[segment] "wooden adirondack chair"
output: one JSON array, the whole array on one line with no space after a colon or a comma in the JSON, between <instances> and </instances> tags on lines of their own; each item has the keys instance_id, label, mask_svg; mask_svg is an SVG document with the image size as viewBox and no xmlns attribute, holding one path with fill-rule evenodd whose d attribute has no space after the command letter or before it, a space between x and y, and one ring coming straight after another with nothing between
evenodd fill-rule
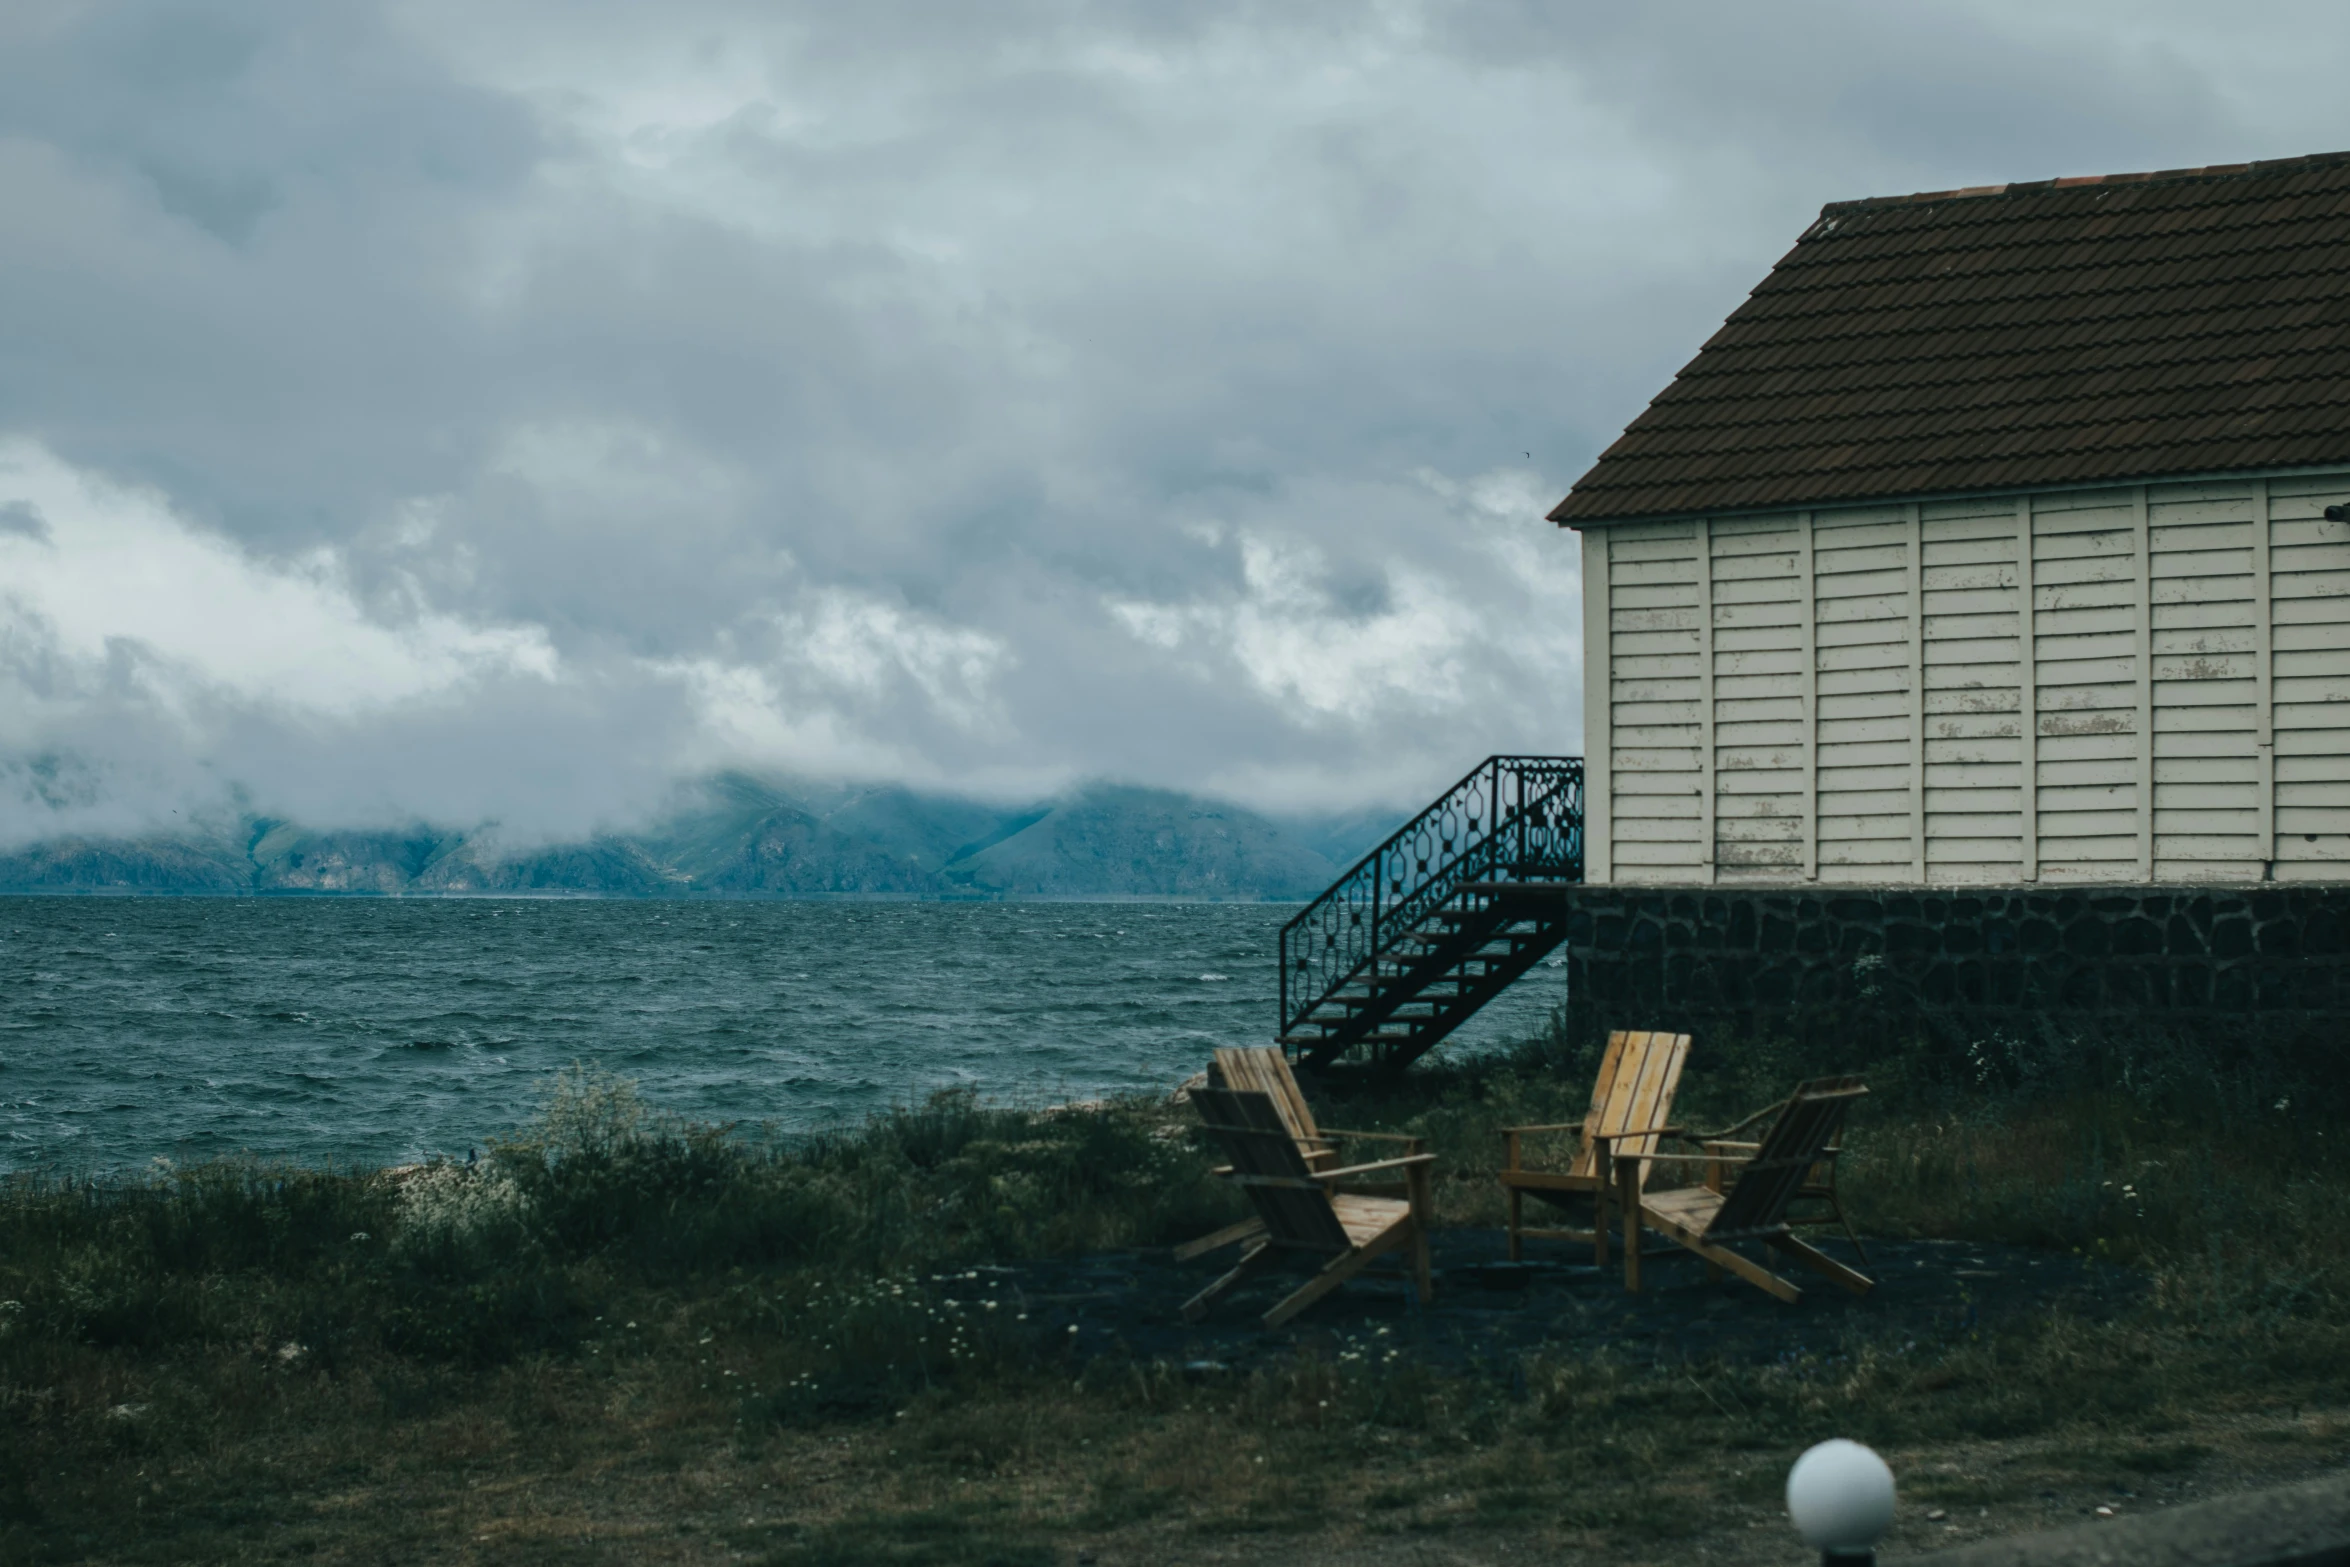
<instances>
[{"instance_id":1,"label":"wooden adirondack chair","mask_svg":"<svg viewBox=\"0 0 2350 1567\"><path fill-rule=\"evenodd\" d=\"M1611 1032L1596 1081L1589 1111L1583 1123L1509 1127L1502 1130L1507 1155L1498 1179L1508 1195L1509 1260L1520 1261L1526 1236L1592 1242L1598 1265L1608 1262L1608 1211L1614 1194L1599 1159L1603 1145L1612 1145L1620 1156L1652 1152L1666 1131L1673 1099L1691 1041L1689 1035L1641 1031ZM1528 1196L1560 1208L1587 1200L1593 1204L1594 1224L1590 1230L1528 1227L1523 1221L1523 1200ZM1525 1138L1572 1131L1580 1134L1576 1152L1563 1170L1530 1167L1526 1161ZM1644 1179L1646 1166L1634 1164L1635 1178Z\"/></svg>"},{"instance_id":2,"label":"wooden adirondack chair","mask_svg":"<svg viewBox=\"0 0 2350 1567\"><path fill-rule=\"evenodd\" d=\"M1309 1162L1335 1163L1336 1147L1319 1129L1281 1046L1219 1047L1213 1053L1210 1069L1210 1085L1235 1091L1266 1093L1273 1101L1275 1110Z\"/></svg>"},{"instance_id":3,"label":"wooden adirondack chair","mask_svg":"<svg viewBox=\"0 0 2350 1567\"><path fill-rule=\"evenodd\" d=\"M1727 1270L1787 1302L1801 1298L1798 1287L1735 1251L1730 1243L1759 1240L1854 1293L1866 1293L1874 1282L1795 1238L1786 1212L1826 1150L1836 1140L1850 1104L1868 1091L1856 1079L1838 1078L1805 1082L1785 1101L1751 1157L1731 1162L1718 1154L1683 1155L1613 1151L1602 1142L1601 1168L1615 1180L1626 1222L1625 1271L1627 1290L1640 1289L1639 1227L1645 1225L1706 1260L1712 1277ZM1648 1166L1661 1163L1690 1164L1707 1171L1708 1184L1660 1192L1646 1192L1641 1176ZM1718 1174L1726 1168L1735 1176L1725 1192Z\"/></svg>"},{"instance_id":4,"label":"wooden adirondack chair","mask_svg":"<svg viewBox=\"0 0 2350 1567\"><path fill-rule=\"evenodd\" d=\"M1422 1302L1431 1299L1428 1235L1433 1213L1428 1170L1435 1156L1423 1153L1351 1167L1314 1171L1267 1093L1204 1088L1191 1092L1207 1130L1219 1140L1231 1159L1231 1177L1245 1189L1257 1211L1263 1233L1247 1240L1238 1264L1183 1305L1186 1320L1198 1320L1218 1298L1255 1271L1289 1252L1327 1259L1311 1279L1268 1311L1261 1320L1267 1329L1283 1324L1384 1255L1402 1251ZM1342 1178L1399 1170L1411 1195L1402 1200L1349 1193L1335 1188Z\"/></svg>"},{"instance_id":5,"label":"wooden adirondack chair","mask_svg":"<svg viewBox=\"0 0 2350 1567\"><path fill-rule=\"evenodd\" d=\"M1423 1140L1405 1134L1320 1130L1280 1046L1226 1047L1215 1049L1209 1071L1212 1087L1266 1094L1310 1169L1318 1171L1337 1167L1340 1139L1388 1142L1399 1145L1404 1156L1424 1153ZM1176 1248L1175 1260L1184 1261L1264 1233L1261 1219L1253 1216ZM1346 1190L1363 1195L1409 1198L1404 1181L1374 1184L1351 1183Z\"/></svg>"},{"instance_id":6,"label":"wooden adirondack chair","mask_svg":"<svg viewBox=\"0 0 2350 1567\"><path fill-rule=\"evenodd\" d=\"M1864 1264L1869 1260L1864 1245L1841 1206L1836 1177L1842 1148L1835 1142L1824 1148L1822 1159L1809 1170L1790 1202L1812 1205L1814 1211L1799 1217L1791 1211L1788 1223L1796 1228L1832 1225L1840 1227ZM1687 1139L1728 1163L1753 1157L1761 1146L1754 1142L1736 1140L1738 1135L1775 1116L1786 1106L1783 1099L1718 1132L1691 1133ZM1816 1090L1848 1086L1863 1086L1861 1077L1816 1079L1811 1086ZM1724 1170L1719 1164L1709 1167L1706 1184L1717 1191L1723 1190Z\"/></svg>"}]
</instances>

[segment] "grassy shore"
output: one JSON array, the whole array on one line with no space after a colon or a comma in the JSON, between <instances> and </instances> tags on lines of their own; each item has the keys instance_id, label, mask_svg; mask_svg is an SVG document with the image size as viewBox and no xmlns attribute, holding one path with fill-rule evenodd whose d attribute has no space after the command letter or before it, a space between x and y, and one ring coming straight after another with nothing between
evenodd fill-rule
<instances>
[{"instance_id":1,"label":"grassy shore","mask_svg":"<svg viewBox=\"0 0 2350 1567\"><path fill-rule=\"evenodd\" d=\"M1469 1560L1583 1551L1598 1559L1795 1560L1776 1500L1788 1460L1830 1433L1876 1443L1903 1474L1908 1546L2067 1521L2090 1494L2135 1507L2297 1474L2350 1457L2350 1206L2336 1121L2234 1067L2129 1083L2012 1070L1995 1043L1956 1062L1889 1056L1852 1131L1844 1187L1865 1233L2036 1246L2103 1257L2144 1277L2143 1307L2104 1323L2053 1312L1924 1345L1851 1341L1768 1364L1633 1361L1560 1343L1503 1370L1444 1371L1404 1354L1347 1359L1312 1344L1237 1377L1189 1380L1178 1366L1076 1352L987 1292L987 1264L1176 1242L1237 1214L1177 1108L1150 1102L1028 1113L949 1096L807 1144L775 1144L665 1119L616 1082L575 1073L556 1085L540 1118L476 1162L389 1175L218 1164L93 1185L18 1179L0 1190L0 1560L1038 1562L1405 1559L1434 1538ZM1445 1223L1496 1224L1496 1126L1576 1117L1591 1080L1586 1056L1550 1040L1383 1088L1336 1089L1330 1120L1421 1131L1440 1155ZM1749 1110L1799 1075L1788 1053L1758 1047L1692 1059L1682 1118L1699 1123Z\"/></svg>"}]
</instances>

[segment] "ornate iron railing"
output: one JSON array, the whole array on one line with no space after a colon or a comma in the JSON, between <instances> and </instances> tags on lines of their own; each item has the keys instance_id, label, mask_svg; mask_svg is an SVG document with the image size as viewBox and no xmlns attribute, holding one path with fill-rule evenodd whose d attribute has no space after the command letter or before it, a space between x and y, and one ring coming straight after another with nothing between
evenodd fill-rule
<instances>
[{"instance_id":1,"label":"ornate iron railing","mask_svg":"<svg viewBox=\"0 0 2350 1567\"><path fill-rule=\"evenodd\" d=\"M1286 1035L1345 985L1476 880L1580 880L1583 872L1583 763L1579 757L1493 757L1486 760L1364 858L1282 929L1280 941L1282 1034Z\"/></svg>"}]
</instances>

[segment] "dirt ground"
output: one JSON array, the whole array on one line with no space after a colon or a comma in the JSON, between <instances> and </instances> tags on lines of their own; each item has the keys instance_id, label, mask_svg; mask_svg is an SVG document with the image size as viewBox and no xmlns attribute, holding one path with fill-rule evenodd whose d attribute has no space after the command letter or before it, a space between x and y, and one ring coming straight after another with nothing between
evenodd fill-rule
<instances>
[{"instance_id":1,"label":"dirt ground","mask_svg":"<svg viewBox=\"0 0 2350 1567\"><path fill-rule=\"evenodd\" d=\"M2137 1303L2142 1281L2126 1270L2075 1257L1956 1242L1870 1241L1865 1260L1842 1241L1822 1241L1822 1249L1873 1277L1876 1288L1860 1298L1796 1268L1785 1271L1804 1288L1800 1301L1784 1304L1739 1281L1708 1282L1701 1262L1679 1248L1646 1250L1640 1294L1624 1290L1620 1260L1604 1270L1590 1265L1588 1248L1528 1242L1526 1262L1511 1264L1499 1231L1439 1230L1431 1242L1437 1299L1423 1308L1395 1269L1351 1282L1280 1331L1265 1332L1257 1319L1303 1277L1273 1272L1239 1286L1197 1325L1183 1322L1178 1305L1230 1264L1233 1251L1179 1265L1165 1252L1123 1252L974 1270L969 1282L975 1298L1004 1300L1087 1352L1178 1362L1200 1375L1238 1372L1315 1347L1336 1352L1374 1340L1429 1365L1457 1371L1488 1364L1503 1375L1528 1351L1607 1352L1630 1360L1766 1362L1834 1351L1856 1332L1882 1342L1942 1340L2060 1305L2079 1319L2098 1320Z\"/></svg>"},{"instance_id":2,"label":"dirt ground","mask_svg":"<svg viewBox=\"0 0 2350 1567\"><path fill-rule=\"evenodd\" d=\"M703 1392L681 1398L651 1370L597 1376L580 1367L516 1371L493 1397L341 1437L342 1457L320 1449L314 1413L349 1406L351 1390L284 1388L284 1438L157 1470L129 1451L104 1475L56 1476L52 1505L89 1521L52 1532L26 1561L557 1562L983 1567L1460 1566L1546 1562L1795 1564L1808 1559L1780 1511L1784 1454L1722 1445L1702 1473L1605 1472L1570 1443L1343 1425L1320 1431L1235 1422L1180 1397L1142 1406L1062 1383L899 1415L871 1408L750 1441L724 1392L733 1357L756 1347L711 1344ZM1216 1271L1212 1260L1176 1265L1165 1252L1122 1252L963 1271L942 1280L951 1294L1060 1342L1078 1381L1108 1367L1172 1364L1179 1387L1241 1386L1253 1372L1304 1359L1427 1365L1468 1380L1521 1378L1528 1358L1607 1356L1653 1369L1796 1359L1830 1367L1856 1343L1899 1355L2055 1308L2088 1325L2140 1302L2139 1274L2074 1257L1954 1243L1871 1242L1867 1269L1881 1282L1865 1299L1823 1286L1789 1307L1680 1258L1655 1257L1639 1297L1558 1246L1524 1267L1507 1265L1498 1233L1461 1230L1437 1235L1438 1299L1423 1309L1395 1276L1353 1283L1284 1333L1255 1326L1284 1281L1251 1283L1197 1326L1181 1322L1178 1304ZM1992 1536L2085 1524L2337 1470L2350 1461L2350 1409L2270 1404L2134 1430L2061 1430L2007 1439L1882 1445L1903 1494L1889 1560Z\"/></svg>"},{"instance_id":3,"label":"dirt ground","mask_svg":"<svg viewBox=\"0 0 2350 1567\"><path fill-rule=\"evenodd\" d=\"M1364 1432L1351 1459L1296 1451L1277 1432L1200 1430L1177 1417L1104 1420L1079 1404L981 1407L926 1435L894 1432L886 1418L785 1437L757 1457L718 1456L662 1489L635 1463L556 1478L548 1486L466 1498L474 1538L452 1559L957 1563L1009 1567L1049 1561L1080 1567L1339 1567L1498 1567L1529 1562L1795 1564L1810 1560L1780 1510L1783 1461L1766 1453L1721 1455L1722 1470L1650 1492L1642 1505L1686 1508L1664 1539L1645 1540L1618 1521L1579 1528L1559 1518L1580 1487L1575 1457L1522 1446L1453 1452L1409 1434ZM1277 1276L1242 1288L1201 1324L1183 1324L1176 1306L1217 1270L1212 1260L1177 1265L1163 1252L1122 1252L966 1271L951 1283L959 1299L1027 1319L1047 1339L1067 1339L1070 1366L1172 1361L1192 1384L1213 1384L1304 1355L1414 1361L1469 1376L1520 1377L1529 1350L1673 1366L1812 1358L1830 1366L1855 1342L1921 1347L2057 1308L2086 1325L2140 1304L2139 1275L2076 1257L1947 1242L1871 1242L1867 1266L1879 1286L1863 1299L1825 1286L1786 1306L1743 1284L1709 1282L1693 1259L1651 1254L1642 1295L1558 1248L1542 1260L1512 1267L1497 1233L1453 1230L1435 1238L1438 1300L1424 1309L1394 1275L1351 1284L1285 1332L1263 1333L1255 1319L1287 1286ZM1903 1495L1889 1561L1995 1536L2085 1525L2337 1470L2350 1460L2350 1409L2228 1411L2156 1433L2063 1434L1886 1448ZM1191 1477L1190 1496L1253 1495L1254 1501L1118 1509L1103 1502L1182 1468L1221 1471L1229 1481ZM1513 1467L1537 1505L1516 1516L1495 1504ZM1015 1519L1055 1517L1042 1546Z\"/></svg>"}]
</instances>

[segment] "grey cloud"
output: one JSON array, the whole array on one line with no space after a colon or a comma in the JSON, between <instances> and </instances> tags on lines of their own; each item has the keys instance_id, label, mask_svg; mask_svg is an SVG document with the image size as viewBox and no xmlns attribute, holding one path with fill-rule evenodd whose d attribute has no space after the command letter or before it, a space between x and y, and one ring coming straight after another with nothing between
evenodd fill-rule
<instances>
[{"instance_id":1,"label":"grey cloud","mask_svg":"<svg viewBox=\"0 0 2350 1567\"><path fill-rule=\"evenodd\" d=\"M1739 148L1760 165L1768 154L1805 150L1805 163L1779 169L1794 182L1855 168L1953 183L1985 183L2146 166L2147 157L2223 162L2230 148L2272 139L2262 126L2230 123L2222 83L2198 69L2179 41L2131 39L2124 8L2039 8L1947 4L1887 7L1856 0L1802 0L1766 8L1671 1L1637 8L1586 3L1559 7L1502 0L1445 9L1447 42L1496 68L1561 70L1659 138L1693 147Z\"/></svg>"},{"instance_id":2,"label":"grey cloud","mask_svg":"<svg viewBox=\"0 0 2350 1567\"><path fill-rule=\"evenodd\" d=\"M539 159L540 135L524 106L462 84L357 8L290 5L199 8L136 4L75 11L72 24L21 33L0 50L0 113L12 200L0 218L0 260L18 284L6 313L17 349L0 369L0 421L109 469L156 480L192 506L266 545L298 545L341 536L355 512L386 497L445 486L467 464L475 432L494 425L498 406L465 276L472 242Z\"/></svg>"},{"instance_id":3,"label":"grey cloud","mask_svg":"<svg viewBox=\"0 0 2350 1567\"><path fill-rule=\"evenodd\" d=\"M0 755L26 783L18 809L145 810L237 785L317 821L495 816L524 832L626 817L682 772L740 761L1018 788L1092 774L1235 791L1293 808L1398 803L1490 750L1576 746L1574 545L1539 516L1828 199L1934 186L2318 150L2331 133L2313 99L2240 87L2266 21L2139 6L2063 16L2001 4L1271 6L410 4L324 8L283 3L27 10L0 22L0 434L31 439L88 472L155 487L182 519L291 583L328 550L337 591L419 646L470 628L535 628L559 672L461 680L391 706L296 712L221 673L169 674L195 694L167 712L130 626L114 673L74 665L36 608L1 609ZM2313 10L2272 24L2294 72L2343 49L2350 22Z\"/></svg>"},{"instance_id":4,"label":"grey cloud","mask_svg":"<svg viewBox=\"0 0 2350 1567\"><path fill-rule=\"evenodd\" d=\"M26 501L16 500L0 505L0 534L13 534L41 543L49 542L50 532L47 523L39 508Z\"/></svg>"}]
</instances>

